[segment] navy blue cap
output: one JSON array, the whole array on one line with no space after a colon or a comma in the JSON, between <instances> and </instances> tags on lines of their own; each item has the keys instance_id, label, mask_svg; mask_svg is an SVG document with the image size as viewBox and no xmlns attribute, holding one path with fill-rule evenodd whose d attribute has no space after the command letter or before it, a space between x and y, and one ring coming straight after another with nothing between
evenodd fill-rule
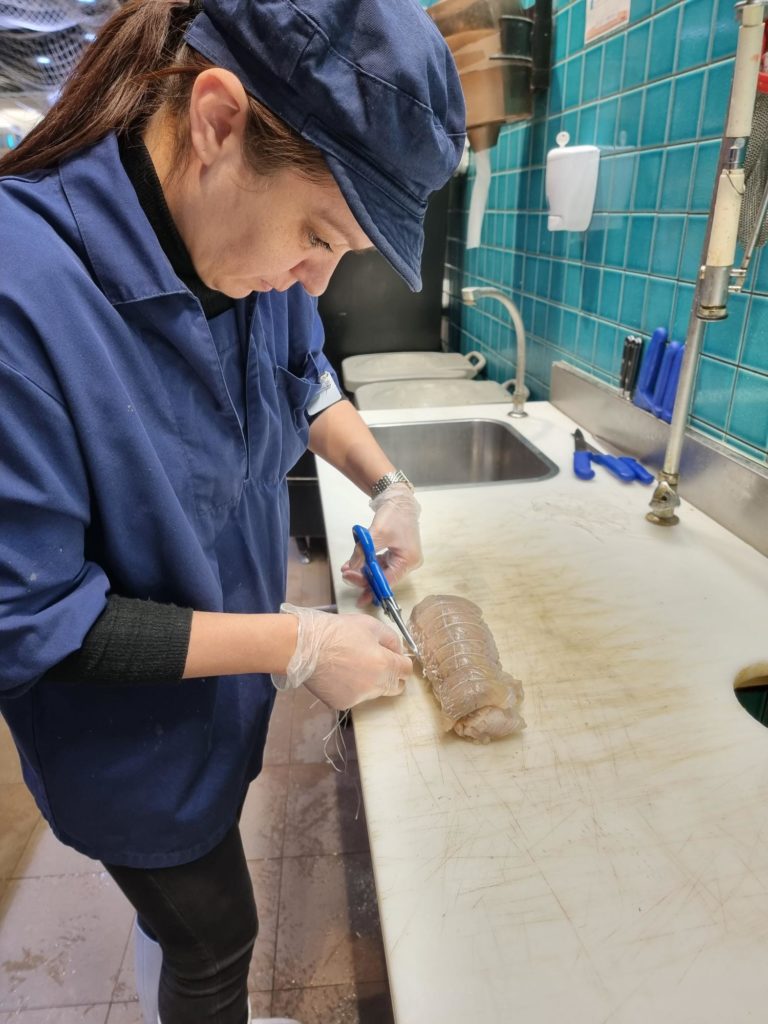
<instances>
[{"instance_id":1,"label":"navy blue cap","mask_svg":"<svg viewBox=\"0 0 768 1024\"><path fill-rule=\"evenodd\" d=\"M420 265L423 246L423 221L429 194L444 185L456 167L464 148L465 122L463 94L451 53L435 25L415 0L203 0L203 11L195 17L186 33L187 43L216 65L236 73L244 88L307 140L319 148L361 229L414 291L421 288Z\"/></svg>"}]
</instances>

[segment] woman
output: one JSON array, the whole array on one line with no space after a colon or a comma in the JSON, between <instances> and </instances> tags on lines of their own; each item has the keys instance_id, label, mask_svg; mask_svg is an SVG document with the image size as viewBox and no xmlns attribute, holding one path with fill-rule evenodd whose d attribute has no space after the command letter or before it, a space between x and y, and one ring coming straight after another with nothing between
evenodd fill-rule
<instances>
[{"instance_id":1,"label":"woman","mask_svg":"<svg viewBox=\"0 0 768 1024\"><path fill-rule=\"evenodd\" d=\"M103 863L138 912L137 977L145 1019L155 1024L158 1004L163 1024L242 1024L249 1019L246 980L258 923L237 824L249 782L259 773L275 687L303 685L335 709L401 691L411 666L393 632L371 616L338 616L283 605L288 522L285 474L307 445L372 495L374 541L389 550L392 583L419 564L418 506L410 488L341 393L324 355L316 304L342 254L374 246L417 289L425 199L451 175L463 147L463 108L458 80L444 42L414 0L205 0L204 8L168 0L131 0L107 23L44 120L0 165L0 496L3 507L0 540L0 704L18 747L27 783L58 838ZM348 580L363 586L358 553L343 570Z\"/></svg>"}]
</instances>

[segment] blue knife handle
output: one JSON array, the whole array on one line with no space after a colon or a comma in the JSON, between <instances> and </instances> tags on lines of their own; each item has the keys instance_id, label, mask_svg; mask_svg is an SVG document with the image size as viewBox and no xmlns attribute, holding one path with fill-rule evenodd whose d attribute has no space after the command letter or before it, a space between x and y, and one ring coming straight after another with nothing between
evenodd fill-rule
<instances>
[{"instance_id":1,"label":"blue knife handle","mask_svg":"<svg viewBox=\"0 0 768 1024\"><path fill-rule=\"evenodd\" d=\"M601 453L599 454L592 453L591 457L594 462L605 467L610 472L625 482L630 482L634 481L635 477L633 470L622 462L619 457Z\"/></svg>"},{"instance_id":2,"label":"blue knife handle","mask_svg":"<svg viewBox=\"0 0 768 1024\"><path fill-rule=\"evenodd\" d=\"M633 458L628 456L620 457L620 461L632 471L634 478L645 485L653 483L655 478L650 472L645 469L640 462Z\"/></svg>"},{"instance_id":3,"label":"blue knife handle","mask_svg":"<svg viewBox=\"0 0 768 1024\"><path fill-rule=\"evenodd\" d=\"M386 599L393 598L393 592L378 562L370 532L363 526L355 525L352 530L354 539L360 546L363 552L366 564L363 569L363 574L371 589L377 604Z\"/></svg>"},{"instance_id":4,"label":"blue knife handle","mask_svg":"<svg viewBox=\"0 0 768 1024\"><path fill-rule=\"evenodd\" d=\"M574 451L573 462L573 470L576 477L583 480L589 480L595 477L595 473L591 466L592 454L586 450Z\"/></svg>"}]
</instances>

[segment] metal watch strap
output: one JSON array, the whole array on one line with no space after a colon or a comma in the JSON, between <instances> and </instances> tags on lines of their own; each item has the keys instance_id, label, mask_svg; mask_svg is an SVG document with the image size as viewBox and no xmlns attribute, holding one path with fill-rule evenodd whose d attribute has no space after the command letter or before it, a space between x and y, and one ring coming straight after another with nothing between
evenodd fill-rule
<instances>
[{"instance_id":1,"label":"metal watch strap","mask_svg":"<svg viewBox=\"0 0 768 1024\"><path fill-rule=\"evenodd\" d=\"M397 483L404 483L413 491L413 486L404 473L400 470L396 470L385 474L376 481L372 488L372 497L376 497L382 493L390 486Z\"/></svg>"}]
</instances>

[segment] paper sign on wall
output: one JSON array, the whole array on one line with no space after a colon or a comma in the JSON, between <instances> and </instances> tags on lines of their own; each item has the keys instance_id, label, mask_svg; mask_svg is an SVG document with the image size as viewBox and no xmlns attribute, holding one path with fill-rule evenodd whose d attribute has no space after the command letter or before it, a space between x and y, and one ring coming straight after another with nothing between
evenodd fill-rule
<instances>
[{"instance_id":1,"label":"paper sign on wall","mask_svg":"<svg viewBox=\"0 0 768 1024\"><path fill-rule=\"evenodd\" d=\"M585 44L591 42L599 37L612 31L629 21L630 7L630 0L586 0Z\"/></svg>"}]
</instances>

